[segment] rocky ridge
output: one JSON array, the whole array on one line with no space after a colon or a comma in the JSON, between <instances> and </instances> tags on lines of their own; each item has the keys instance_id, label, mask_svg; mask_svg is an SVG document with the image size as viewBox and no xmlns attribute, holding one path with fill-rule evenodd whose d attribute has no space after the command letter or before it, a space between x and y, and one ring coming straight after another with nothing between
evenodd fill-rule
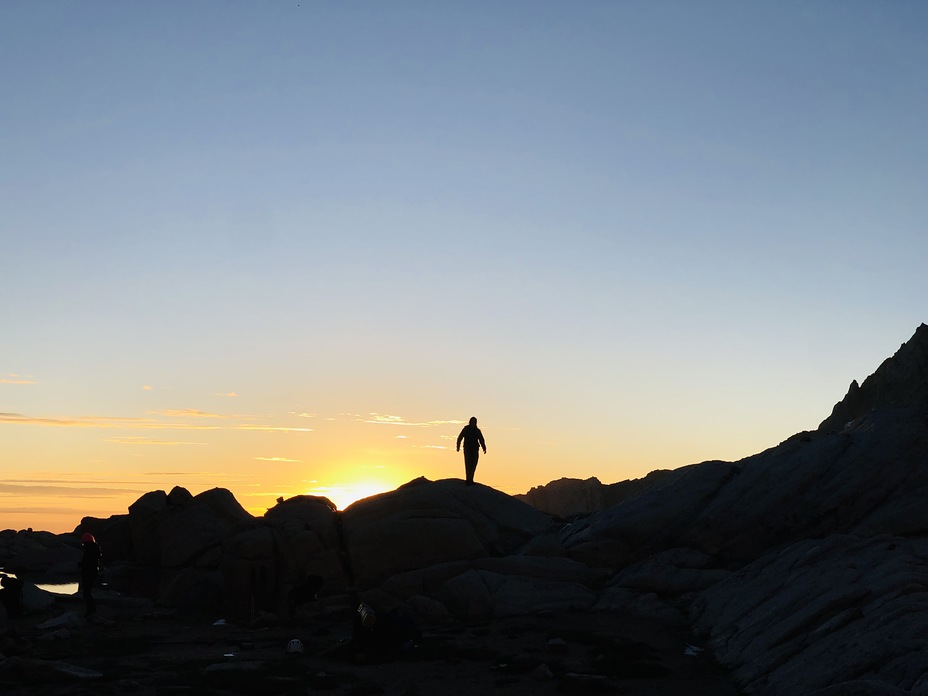
<instances>
[{"instance_id":1,"label":"rocky ridge","mask_svg":"<svg viewBox=\"0 0 928 696\"><path fill-rule=\"evenodd\" d=\"M707 461L612 488L596 480L555 482L524 496L537 507L484 486L465 487L460 480L415 480L395 491L361 501L339 513L327 499L305 496L281 501L259 519L250 515L222 488L192 496L182 488L146 494L123 515L105 519L85 518L75 532L92 531L107 550L109 583L121 591L155 597L161 606L211 612L244 621L291 618L290 591L310 572L325 582L312 611L318 616L364 600L379 608L400 607L424 627L562 612L615 612L661 626L689 626L747 694L928 694L928 638L922 638L928 612L928 330L925 325L858 387L857 382L816 430L797 434L769 450L736 462ZM20 574L57 572L74 562L75 537L8 531L0 533L3 566Z\"/></svg>"}]
</instances>

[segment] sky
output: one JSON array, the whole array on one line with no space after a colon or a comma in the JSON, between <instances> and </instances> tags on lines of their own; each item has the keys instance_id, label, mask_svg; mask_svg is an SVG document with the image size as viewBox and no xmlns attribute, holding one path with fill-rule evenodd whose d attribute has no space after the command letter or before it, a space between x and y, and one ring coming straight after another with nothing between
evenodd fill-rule
<instances>
[{"instance_id":1,"label":"sky","mask_svg":"<svg viewBox=\"0 0 928 696\"><path fill-rule=\"evenodd\" d=\"M476 415L487 442L476 480L513 495L564 476L616 482L711 459L739 460L820 424L854 381L866 378L928 319L928 195L928 4L906 2L527 1L491 2L87 2L6 0L0 11L0 528L72 531L82 517L121 514L147 490L228 488L245 508L259 516L281 496L325 495L340 506L415 479L464 477L455 436Z\"/></svg>"}]
</instances>

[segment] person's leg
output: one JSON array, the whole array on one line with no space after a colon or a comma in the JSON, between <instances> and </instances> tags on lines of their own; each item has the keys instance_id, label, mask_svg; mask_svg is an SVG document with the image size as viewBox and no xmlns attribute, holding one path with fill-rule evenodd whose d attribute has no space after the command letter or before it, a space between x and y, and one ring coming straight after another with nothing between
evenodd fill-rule
<instances>
[{"instance_id":1,"label":"person's leg","mask_svg":"<svg viewBox=\"0 0 928 696\"><path fill-rule=\"evenodd\" d=\"M474 451L475 452L465 452L465 459L466 481L467 485L472 485L474 482L474 477L478 459L478 452Z\"/></svg>"},{"instance_id":2,"label":"person's leg","mask_svg":"<svg viewBox=\"0 0 928 696\"><path fill-rule=\"evenodd\" d=\"M95 601L92 595L92 591L96 576L86 575L81 578L81 587L83 596L85 603L85 612L88 617L96 613L96 609Z\"/></svg>"}]
</instances>

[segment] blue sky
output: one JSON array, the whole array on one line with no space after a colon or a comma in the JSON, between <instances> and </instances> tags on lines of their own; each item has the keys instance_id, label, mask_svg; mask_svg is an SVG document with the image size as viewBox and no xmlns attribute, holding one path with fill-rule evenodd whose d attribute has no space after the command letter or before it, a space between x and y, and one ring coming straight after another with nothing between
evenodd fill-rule
<instances>
[{"instance_id":1,"label":"blue sky","mask_svg":"<svg viewBox=\"0 0 928 696\"><path fill-rule=\"evenodd\" d=\"M928 145L928 8L912 3L589 2L429 3L198 2L194 3L6 2L0 10L0 239L4 253L0 291L0 413L0 438L9 444L0 455L0 527L54 511L54 498L85 489L187 485L193 489L226 483L238 497L330 490L372 477L389 486L417 475L461 476L451 444L461 421L477 414L492 448L477 477L512 494L561 476L596 476L609 482L711 458L738 459L819 424L853 379L863 380L925 321ZM294 437L237 442L227 430L195 431L200 439L179 436L209 419L291 428ZM24 481L71 481L39 506ZM149 447L136 419L170 418ZM94 502L100 509L124 509L123 493Z\"/></svg>"}]
</instances>

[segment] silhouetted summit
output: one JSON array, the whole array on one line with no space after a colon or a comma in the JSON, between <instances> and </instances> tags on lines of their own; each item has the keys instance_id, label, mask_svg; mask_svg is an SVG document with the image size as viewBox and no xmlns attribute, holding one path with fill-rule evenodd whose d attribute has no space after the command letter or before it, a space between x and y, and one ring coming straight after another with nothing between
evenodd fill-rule
<instances>
[{"instance_id":1,"label":"silhouetted summit","mask_svg":"<svg viewBox=\"0 0 928 696\"><path fill-rule=\"evenodd\" d=\"M819 432L840 431L849 423L874 411L893 408L928 410L928 327L924 323L919 326L911 339L902 345L894 355L883 362L876 371L860 385L854 380L843 400L834 406L832 414L819 425Z\"/></svg>"}]
</instances>

